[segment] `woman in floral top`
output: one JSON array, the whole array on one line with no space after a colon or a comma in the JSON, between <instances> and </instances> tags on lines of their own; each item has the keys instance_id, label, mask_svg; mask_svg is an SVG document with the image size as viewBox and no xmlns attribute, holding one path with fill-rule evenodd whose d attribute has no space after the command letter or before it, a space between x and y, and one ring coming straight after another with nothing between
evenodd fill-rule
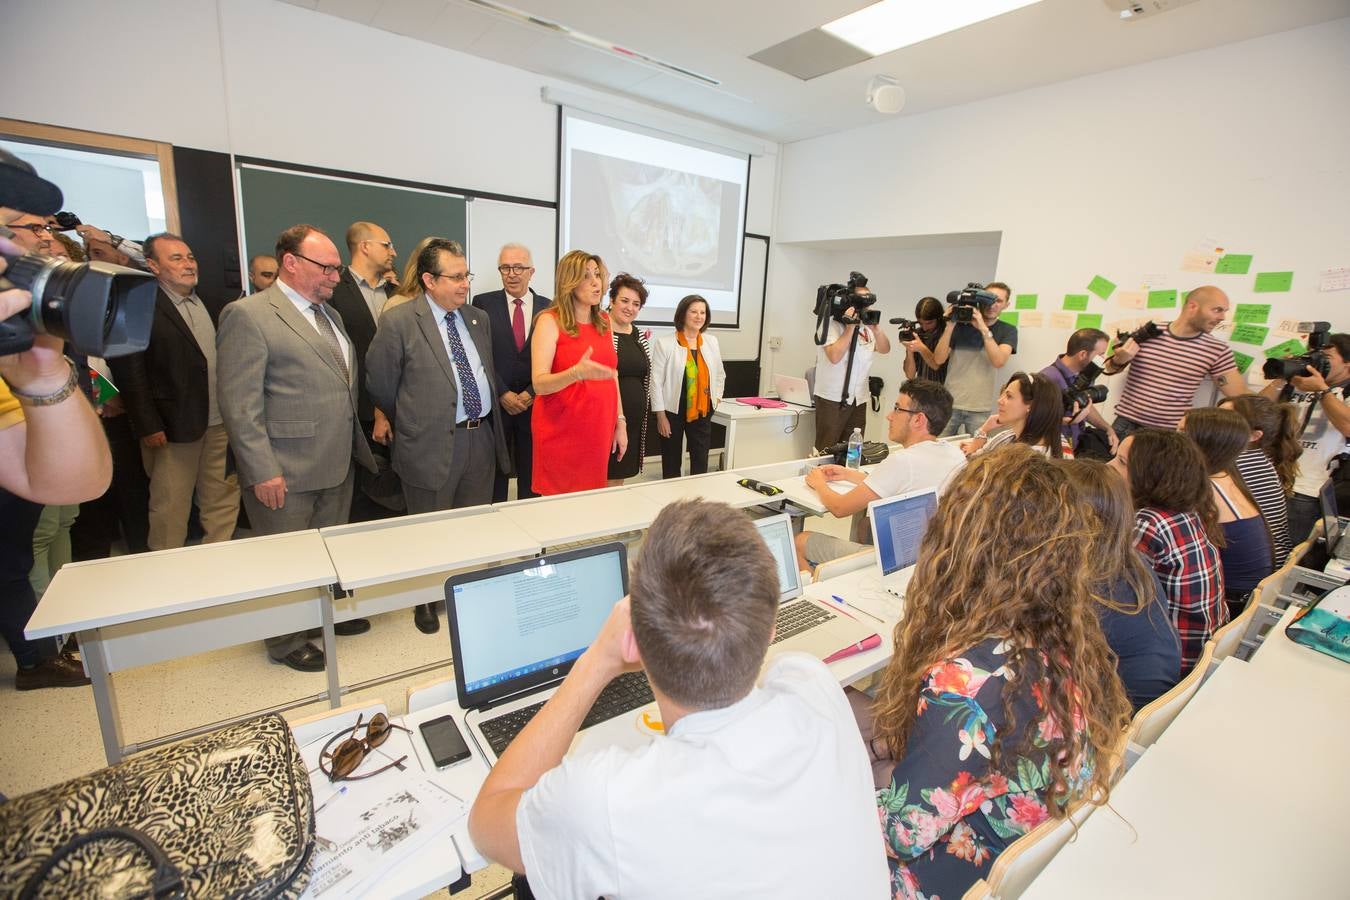
<instances>
[{"instance_id":1,"label":"woman in floral top","mask_svg":"<svg viewBox=\"0 0 1350 900\"><path fill-rule=\"evenodd\" d=\"M1081 800L1105 803L1118 742L1129 720L1130 707L1096 617L1091 593L1089 511L1063 470L1025 444L1014 444L974 457L949 485L924 537L915 574L907 589L907 612L895 632L896 652L869 707L853 696L868 747L888 776L879 779L878 810L890 861L893 897L920 900L956 900L978 879L987 875L994 859L1011 842Z\"/></svg>"}]
</instances>

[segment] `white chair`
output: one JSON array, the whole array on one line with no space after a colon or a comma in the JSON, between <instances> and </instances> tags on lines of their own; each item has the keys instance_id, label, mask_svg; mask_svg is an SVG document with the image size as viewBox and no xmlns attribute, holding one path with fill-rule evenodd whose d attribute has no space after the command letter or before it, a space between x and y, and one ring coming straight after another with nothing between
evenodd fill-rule
<instances>
[{"instance_id":1,"label":"white chair","mask_svg":"<svg viewBox=\"0 0 1350 900\"><path fill-rule=\"evenodd\" d=\"M1090 803L1078 803L1065 818L1047 820L1027 834L1013 842L999 854L986 877L976 882L963 896L963 900L1014 900L1019 897L1070 839L1097 807Z\"/></svg>"},{"instance_id":2,"label":"white chair","mask_svg":"<svg viewBox=\"0 0 1350 900\"><path fill-rule=\"evenodd\" d=\"M875 550L868 549L860 551L819 564L815 569L814 581L819 582L867 567L874 561Z\"/></svg>"},{"instance_id":3,"label":"white chair","mask_svg":"<svg viewBox=\"0 0 1350 900\"><path fill-rule=\"evenodd\" d=\"M1177 716L1201 686L1212 658L1214 645L1212 640L1205 643L1202 654L1191 671L1170 690L1143 708L1134 716L1127 734L1126 767L1131 766L1146 749L1152 745Z\"/></svg>"},{"instance_id":4,"label":"white chair","mask_svg":"<svg viewBox=\"0 0 1350 900\"><path fill-rule=\"evenodd\" d=\"M406 693L407 712L410 714L442 703L456 699L456 691L454 679L450 678L409 686Z\"/></svg>"}]
</instances>

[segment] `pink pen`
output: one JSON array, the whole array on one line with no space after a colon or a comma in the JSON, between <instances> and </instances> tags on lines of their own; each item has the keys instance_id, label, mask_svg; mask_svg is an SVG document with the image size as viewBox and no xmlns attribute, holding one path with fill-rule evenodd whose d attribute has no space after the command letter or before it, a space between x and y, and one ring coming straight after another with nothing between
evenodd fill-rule
<instances>
[{"instance_id":1,"label":"pink pen","mask_svg":"<svg viewBox=\"0 0 1350 900\"><path fill-rule=\"evenodd\" d=\"M881 643L881 638L879 634L872 634L861 641L847 646L825 658L824 662L828 664L851 656L866 651L879 647Z\"/></svg>"}]
</instances>

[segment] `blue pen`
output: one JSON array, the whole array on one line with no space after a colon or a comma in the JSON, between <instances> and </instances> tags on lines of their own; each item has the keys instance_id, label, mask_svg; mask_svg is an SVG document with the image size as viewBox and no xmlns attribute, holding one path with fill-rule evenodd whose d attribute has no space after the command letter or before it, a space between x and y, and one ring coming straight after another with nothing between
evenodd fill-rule
<instances>
[{"instance_id":1,"label":"blue pen","mask_svg":"<svg viewBox=\"0 0 1350 900\"><path fill-rule=\"evenodd\" d=\"M864 614L878 622L885 624L884 620L868 612L849 605L843 598L837 595L831 595L832 599L842 606ZM850 616L852 619L857 617Z\"/></svg>"}]
</instances>

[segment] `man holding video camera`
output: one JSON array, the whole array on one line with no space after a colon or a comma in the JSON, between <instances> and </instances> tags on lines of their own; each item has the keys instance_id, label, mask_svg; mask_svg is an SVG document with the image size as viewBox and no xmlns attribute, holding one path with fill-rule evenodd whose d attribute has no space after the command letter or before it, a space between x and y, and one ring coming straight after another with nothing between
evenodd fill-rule
<instances>
[{"instance_id":1,"label":"man holding video camera","mask_svg":"<svg viewBox=\"0 0 1350 900\"><path fill-rule=\"evenodd\" d=\"M1287 400L1295 405L1301 425L1300 441L1303 448L1292 494L1288 499L1289 533L1296 544L1306 539L1321 513L1318 496L1333 459L1350 449L1350 406L1346 402L1346 393L1350 383L1350 333L1326 334L1328 323L1309 323L1323 326L1320 341L1315 332L1310 338L1310 352L1300 357L1267 361L1266 377L1278 374L1290 377L1272 377L1260 393L1273 400ZM1271 364L1303 363L1304 375L1293 375L1289 364L1276 374Z\"/></svg>"},{"instance_id":2,"label":"man holding video camera","mask_svg":"<svg viewBox=\"0 0 1350 900\"><path fill-rule=\"evenodd\" d=\"M1173 429L1193 403L1196 392L1208 376L1225 396L1233 397L1249 392L1228 345L1210 333L1223 322L1229 308L1229 297L1216 286L1203 286L1190 291L1178 318L1163 328L1141 328L1117 347L1104 366L1107 376L1126 371L1126 382L1115 408L1117 414L1111 426L1120 440L1145 427Z\"/></svg>"},{"instance_id":3,"label":"man holding video camera","mask_svg":"<svg viewBox=\"0 0 1350 900\"><path fill-rule=\"evenodd\" d=\"M849 438L855 427L865 431L869 372L875 354L889 354L891 347L889 339L878 326L880 318L879 310L869 309L877 300L867 286L868 280L861 272L851 272L847 287L847 299L833 300L834 305L844 302L852 303L839 313L833 314L822 342L819 332L814 388L816 425L815 447L822 451ZM818 293L817 309L820 316L820 297Z\"/></svg>"},{"instance_id":4,"label":"man holding video camera","mask_svg":"<svg viewBox=\"0 0 1350 900\"><path fill-rule=\"evenodd\" d=\"M948 294L948 311L946 325L933 354L936 365L948 364L945 385L953 396L953 415L941 435L950 436L964 431L973 435L990 416L997 387L996 374L1016 351L1018 339L1017 328L1000 320L999 316L1008 305L1011 291L1004 282L991 282L981 289L976 283Z\"/></svg>"},{"instance_id":5,"label":"man holding video camera","mask_svg":"<svg viewBox=\"0 0 1350 900\"><path fill-rule=\"evenodd\" d=\"M1096 375L1101 372L1109 340L1108 333L1094 328L1081 328L1072 333L1068 340L1065 353L1040 372L1064 393L1066 402L1065 421L1062 431L1070 446L1076 450L1086 422L1101 430L1108 441L1110 454L1114 455L1120 440L1088 395ZM1088 377L1081 377L1086 370Z\"/></svg>"}]
</instances>

